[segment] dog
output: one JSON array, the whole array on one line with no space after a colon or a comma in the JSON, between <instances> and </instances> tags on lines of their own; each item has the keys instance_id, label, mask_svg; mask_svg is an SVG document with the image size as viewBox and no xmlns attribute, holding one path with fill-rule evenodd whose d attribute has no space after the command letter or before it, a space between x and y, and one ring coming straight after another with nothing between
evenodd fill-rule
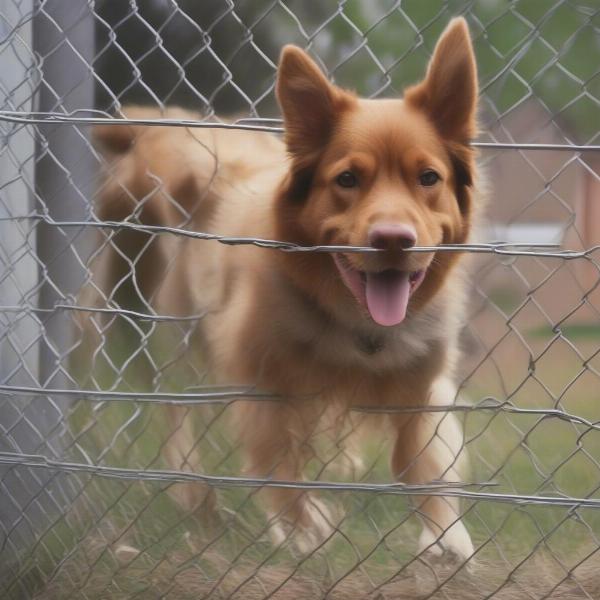
<instances>
[{"instance_id":1,"label":"dog","mask_svg":"<svg viewBox=\"0 0 600 600\"><path fill-rule=\"evenodd\" d=\"M475 137L478 87L476 65L466 22L459 18L452 20L438 41L423 81L406 89L402 99L363 99L331 83L304 50L289 45L282 50L275 89L284 120L284 141L267 133L218 129L106 125L94 132L111 174L101 189L98 216L108 221L136 218L144 224L182 227L226 236L271 239L307 246L354 246L370 248L370 252L292 252L180 238L122 231L97 255L92 278L97 297L87 304L106 301L133 261L136 298L161 313L180 315L204 313L197 330L216 381L248 386L269 394L263 399L241 401L234 406L248 475L284 481L300 480L311 455L311 440L321 428L360 406L381 410L393 437L391 468L395 478L409 484L464 481L463 435L454 414L434 409L455 401L458 342L465 304L465 281L459 253L410 251L414 247L468 242L478 205L475 154L469 143ZM299 548L308 549L333 534L336 522L328 506L310 491L268 485L260 492L274 542L281 543L292 529ZM423 523L418 550L467 559L475 552L456 497L433 495L414 498ZM169 460L178 467L194 445L190 431L180 433L170 441ZM155 109L129 107L128 117L156 116ZM172 108L163 117L194 118L194 113ZM181 424L181 417L173 412L172 421Z\"/></svg>"}]
</instances>

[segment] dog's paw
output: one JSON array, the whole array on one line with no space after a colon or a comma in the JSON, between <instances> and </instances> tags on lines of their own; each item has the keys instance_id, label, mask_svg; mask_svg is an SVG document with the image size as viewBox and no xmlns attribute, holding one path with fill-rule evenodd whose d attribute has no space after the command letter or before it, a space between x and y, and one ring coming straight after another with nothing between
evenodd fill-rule
<instances>
[{"instance_id":1,"label":"dog's paw","mask_svg":"<svg viewBox=\"0 0 600 600\"><path fill-rule=\"evenodd\" d=\"M457 521L440 536L436 535L432 529L425 525L419 539L418 548L419 553L436 563L451 564L461 564L467 562L474 555L474 548L470 537L462 521Z\"/></svg>"},{"instance_id":2,"label":"dog's paw","mask_svg":"<svg viewBox=\"0 0 600 600\"><path fill-rule=\"evenodd\" d=\"M290 540L291 544L303 554L309 554L313 552L330 538L336 530L332 513L325 503L315 498L307 497L297 503L301 506L297 506L292 515L288 513L283 516L271 516L268 532L273 544L278 547Z\"/></svg>"},{"instance_id":3,"label":"dog's paw","mask_svg":"<svg viewBox=\"0 0 600 600\"><path fill-rule=\"evenodd\" d=\"M334 517L326 504L322 501L316 498L308 497L303 507L303 517L299 525L298 531L295 537L295 543L300 552L305 553L309 553L326 541L333 535L336 529L334 523Z\"/></svg>"}]
</instances>

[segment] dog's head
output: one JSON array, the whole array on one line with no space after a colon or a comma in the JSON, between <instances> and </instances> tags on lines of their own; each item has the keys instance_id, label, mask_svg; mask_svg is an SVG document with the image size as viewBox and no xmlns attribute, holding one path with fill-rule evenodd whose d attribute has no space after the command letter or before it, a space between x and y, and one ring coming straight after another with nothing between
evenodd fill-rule
<instances>
[{"instance_id":1,"label":"dog's head","mask_svg":"<svg viewBox=\"0 0 600 600\"><path fill-rule=\"evenodd\" d=\"M284 258L286 269L295 282L331 310L366 311L374 322L385 327L402 323L408 310L418 310L439 290L457 256L452 253L405 252L408 247L466 242L472 216L472 189L474 174L474 156L469 144L476 131L477 78L475 61L466 23L462 18L452 21L437 44L424 81L406 90L403 99L363 100L331 84L304 51L290 45L283 49L278 73L277 94L284 118L286 142L291 161L289 174L280 191L276 211L278 234L285 239L307 245L331 244L378 247L384 251L374 253L345 253Z\"/></svg>"}]
</instances>

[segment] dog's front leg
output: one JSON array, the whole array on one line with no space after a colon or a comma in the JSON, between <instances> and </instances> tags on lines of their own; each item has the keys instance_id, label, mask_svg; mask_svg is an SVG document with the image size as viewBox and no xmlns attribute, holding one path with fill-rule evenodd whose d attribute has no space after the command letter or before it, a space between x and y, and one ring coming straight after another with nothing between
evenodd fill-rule
<instances>
[{"instance_id":1,"label":"dog's front leg","mask_svg":"<svg viewBox=\"0 0 600 600\"><path fill-rule=\"evenodd\" d=\"M441 412L421 412L391 417L397 435L392 457L392 470L398 478L411 484L424 484L438 480L453 482L461 481L463 463L466 459L461 428L454 414ZM416 501L417 508L423 521L424 526L419 542L419 552L427 551L435 555L440 555L447 550L461 560L466 560L472 555L474 550L470 536L460 518L460 505L458 497L436 496L417 496ZM432 384L428 406L439 406L451 403L456 395L456 389L450 380L444 377L437 380Z\"/></svg>"},{"instance_id":2,"label":"dog's front leg","mask_svg":"<svg viewBox=\"0 0 600 600\"><path fill-rule=\"evenodd\" d=\"M301 484L303 468L313 452L311 441L317 418L313 407L291 406L285 402L254 401L241 406L238 416L243 441L247 475L254 477L264 477L276 482L297 482ZM334 529L331 515L325 504L301 488L265 485L258 495L258 501L264 503L269 523L269 534L274 544L280 545L292 534L294 542L300 551L309 552L331 535Z\"/></svg>"}]
</instances>

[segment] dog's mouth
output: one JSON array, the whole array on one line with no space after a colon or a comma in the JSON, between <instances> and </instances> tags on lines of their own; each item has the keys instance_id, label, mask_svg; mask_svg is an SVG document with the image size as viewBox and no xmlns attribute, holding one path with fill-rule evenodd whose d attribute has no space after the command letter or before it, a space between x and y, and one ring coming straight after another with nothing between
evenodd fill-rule
<instances>
[{"instance_id":1,"label":"dog's mouth","mask_svg":"<svg viewBox=\"0 0 600 600\"><path fill-rule=\"evenodd\" d=\"M409 271L392 268L377 272L361 271L353 267L345 256L341 254L333 254L335 263L345 284L352 293L361 306L366 308L373 321L382 326L392 326L400 324L405 319L410 298L425 278L426 270Z\"/></svg>"}]
</instances>

